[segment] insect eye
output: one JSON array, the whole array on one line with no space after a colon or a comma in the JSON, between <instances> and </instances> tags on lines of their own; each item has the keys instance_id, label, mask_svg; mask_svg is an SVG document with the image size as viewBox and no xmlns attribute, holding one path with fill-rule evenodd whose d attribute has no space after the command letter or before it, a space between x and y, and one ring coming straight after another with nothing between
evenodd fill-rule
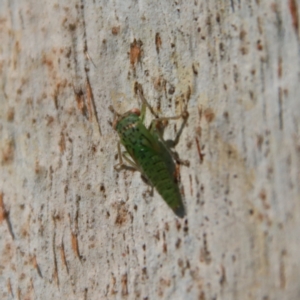
<instances>
[{"instance_id":1,"label":"insect eye","mask_svg":"<svg viewBox=\"0 0 300 300\"><path fill-rule=\"evenodd\" d=\"M136 114L138 116L140 116L140 110L137 108L133 108L132 110L131 108L131 113Z\"/></svg>"}]
</instances>

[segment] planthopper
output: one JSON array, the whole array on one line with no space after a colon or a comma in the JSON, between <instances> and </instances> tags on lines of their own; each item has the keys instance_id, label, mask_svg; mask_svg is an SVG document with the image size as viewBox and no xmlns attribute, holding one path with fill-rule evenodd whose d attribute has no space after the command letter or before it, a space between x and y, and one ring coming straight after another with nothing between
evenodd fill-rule
<instances>
[{"instance_id":1,"label":"planthopper","mask_svg":"<svg viewBox=\"0 0 300 300\"><path fill-rule=\"evenodd\" d=\"M185 109L181 115L173 117L159 117L148 103L143 94L142 86L136 82L135 89L142 101L142 106L141 110L134 108L123 114L118 114L112 106L109 107L115 116L113 127L117 132L120 138L118 145L119 163L113 167L118 171L122 169L127 168L140 171L144 180L153 187L154 187L177 216L183 218L186 214L177 180L178 176L177 163L189 166L189 162L180 160L176 152L172 151L178 142L180 136L188 117L188 113ZM168 120L173 120L183 118L183 123L174 141L165 141L163 138L163 132ZM144 121L146 110L147 106L155 117L148 128L144 125ZM121 153L120 143L124 146L126 151ZM126 163L123 162L123 158Z\"/></svg>"}]
</instances>

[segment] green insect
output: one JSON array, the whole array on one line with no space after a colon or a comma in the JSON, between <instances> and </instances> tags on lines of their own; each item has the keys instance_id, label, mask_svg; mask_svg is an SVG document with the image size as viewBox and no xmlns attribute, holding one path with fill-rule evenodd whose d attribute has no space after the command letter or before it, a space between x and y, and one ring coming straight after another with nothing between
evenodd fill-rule
<instances>
[{"instance_id":1,"label":"green insect","mask_svg":"<svg viewBox=\"0 0 300 300\"><path fill-rule=\"evenodd\" d=\"M177 181L177 171L175 161L185 165L189 165L189 161L181 161L178 157L176 153L171 150L178 142L183 128L188 118L188 114L185 110L180 116L165 118L159 118L148 103L144 97L141 85L136 82L135 90L140 96L143 103L141 110L135 108L123 114L118 114L111 105L110 109L115 115L115 119L113 123L113 127L118 133L120 140L118 144L119 162L114 168L118 171L125 168L128 168L140 171L144 180L154 187L177 216L181 218L185 216L185 211ZM170 119L174 120L182 117L184 121L174 141L165 141L162 136L165 123ZM151 123L148 129L144 126L144 121L147 106L156 118ZM125 147L126 151L121 154L120 143ZM125 165L122 158L127 162L129 166Z\"/></svg>"}]
</instances>

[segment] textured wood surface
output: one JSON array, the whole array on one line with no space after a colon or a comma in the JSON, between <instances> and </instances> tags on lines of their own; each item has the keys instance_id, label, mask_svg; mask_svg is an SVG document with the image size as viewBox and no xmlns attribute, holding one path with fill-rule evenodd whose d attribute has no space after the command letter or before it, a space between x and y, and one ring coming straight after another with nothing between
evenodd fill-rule
<instances>
[{"instance_id":1,"label":"textured wood surface","mask_svg":"<svg viewBox=\"0 0 300 300\"><path fill-rule=\"evenodd\" d=\"M9 299L254 299L300 299L300 63L299 2L295 0L275 1L149 1L39 1L29 0L17 1L1 0L0 6L0 299ZM134 82L142 84L146 98L161 115L170 116L180 113L184 105L188 105L190 117L176 149L182 159L190 159L190 168L180 166L181 183L187 209L187 218L179 220L156 192L150 197L148 187L137 172L124 171L117 173L113 167L117 162L117 136L110 124L114 117L107 107L112 104L120 113L141 105L134 93ZM173 138L180 126L180 121L172 121L166 132L166 138ZM147 123L152 119L149 113Z\"/></svg>"}]
</instances>

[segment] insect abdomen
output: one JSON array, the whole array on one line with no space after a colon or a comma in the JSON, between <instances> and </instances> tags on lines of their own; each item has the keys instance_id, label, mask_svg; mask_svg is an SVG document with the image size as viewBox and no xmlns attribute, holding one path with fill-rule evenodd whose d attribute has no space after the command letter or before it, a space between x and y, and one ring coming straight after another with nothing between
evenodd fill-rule
<instances>
[{"instance_id":1,"label":"insect abdomen","mask_svg":"<svg viewBox=\"0 0 300 300\"><path fill-rule=\"evenodd\" d=\"M156 188L158 192L166 202L173 210L178 216L183 217L185 213L181 198L181 195L176 181L175 174L173 174L172 170L169 170L167 164L162 160L160 156L156 155L152 155L151 156L152 152L148 158L147 163L143 162L142 161L141 166L145 174L154 187Z\"/></svg>"}]
</instances>

